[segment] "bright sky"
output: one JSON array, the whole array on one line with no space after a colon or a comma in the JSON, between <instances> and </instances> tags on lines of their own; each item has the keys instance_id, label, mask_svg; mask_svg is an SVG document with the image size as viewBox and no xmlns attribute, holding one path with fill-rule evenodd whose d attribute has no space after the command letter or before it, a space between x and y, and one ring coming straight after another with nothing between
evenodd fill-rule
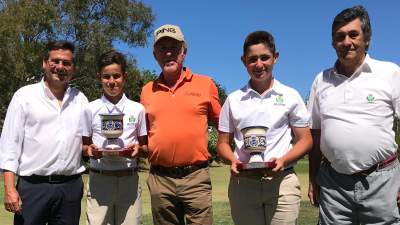
<instances>
[{"instance_id":1,"label":"bright sky","mask_svg":"<svg viewBox=\"0 0 400 225\"><path fill-rule=\"evenodd\" d=\"M336 59L336 54L331 45L331 26L333 19L337 13L346 8L361 4L369 11L372 27L372 39L369 52L370 56L378 59L391 61L400 65L400 0L366 1L346 0L335 0L331 1L315 0L294 1L286 0L273 1L261 0L200 0L196 1L184 0L144 0L143 2L151 7L156 17L154 24L154 29L166 23L175 24L181 27L189 46L185 64L196 73L208 75L225 88L228 94L246 84L249 78L248 74L240 60L244 40L248 33L258 30L265 30L273 34L280 56L273 72L275 78L288 85L297 89L305 99L315 76L319 71L332 66ZM149 38L148 48L120 49L137 59L138 68L153 70L158 74L160 70L152 54L153 37Z\"/></svg>"}]
</instances>

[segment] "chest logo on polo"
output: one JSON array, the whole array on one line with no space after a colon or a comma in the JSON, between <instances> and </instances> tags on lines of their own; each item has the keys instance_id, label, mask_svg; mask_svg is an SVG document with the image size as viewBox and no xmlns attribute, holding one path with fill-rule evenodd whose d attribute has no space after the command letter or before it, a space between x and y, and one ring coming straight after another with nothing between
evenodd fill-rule
<instances>
[{"instance_id":1,"label":"chest logo on polo","mask_svg":"<svg viewBox=\"0 0 400 225\"><path fill-rule=\"evenodd\" d=\"M129 116L128 120L128 124L130 125L135 123L136 119L134 115L130 115L132 116Z\"/></svg>"},{"instance_id":2,"label":"chest logo on polo","mask_svg":"<svg viewBox=\"0 0 400 225\"><path fill-rule=\"evenodd\" d=\"M275 98L275 102L274 105L285 105L284 99L283 95L279 95Z\"/></svg>"},{"instance_id":3,"label":"chest logo on polo","mask_svg":"<svg viewBox=\"0 0 400 225\"><path fill-rule=\"evenodd\" d=\"M195 92L189 92L189 91L184 94L188 96L201 97L201 93Z\"/></svg>"},{"instance_id":4,"label":"chest logo on polo","mask_svg":"<svg viewBox=\"0 0 400 225\"><path fill-rule=\"evenodd\" d=\"M366 98L368 103L374 103L375 99L375 97L371 94L369 94Z\"/></svg>"}]
</instances>

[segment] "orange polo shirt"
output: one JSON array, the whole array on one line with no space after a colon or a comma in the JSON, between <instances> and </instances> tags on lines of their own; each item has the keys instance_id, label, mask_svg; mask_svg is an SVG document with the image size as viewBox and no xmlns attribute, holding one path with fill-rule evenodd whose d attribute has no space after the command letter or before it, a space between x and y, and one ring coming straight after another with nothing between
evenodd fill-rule
<instances>
[{"instance_id":1,"label":"orange polo shirt","mask_svg":"<svg viewBox=\"0 0 400 225\"><path fill-rule=\"evenodd\" d=\"M152 165L171 166L183 166L195 164L209 159L210 155L207 149L208 143L208 119L212 120L213 124L218 124L218 120L221 107L219 102L218 91L216 86L211 78L202 75L192 74L189 68L184 68L182 75L175 88L171 89L163 83L163 74L156 80L148 83L143 87L141 95L141 102L145 107L148 121L149 159Z\"/></svg>"}]
</instances>

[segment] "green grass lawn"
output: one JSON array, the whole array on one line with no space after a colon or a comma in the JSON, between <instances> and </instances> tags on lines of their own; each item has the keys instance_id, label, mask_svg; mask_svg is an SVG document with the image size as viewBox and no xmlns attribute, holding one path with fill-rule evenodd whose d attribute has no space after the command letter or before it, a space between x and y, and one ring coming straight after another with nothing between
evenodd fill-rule
<instances>
[{"instance_id":1,"label":"green grass lawn","mask_svg":"<svg viewBox=\"0 0 400 225\"><path fill-rule=\"evenodd\" d=\"M211 167L211 174L213 190L213 202L214 224L219 225L225 225L233 224L230 215L230 211L227 193L229 178L229 168L225 166ZM310 205L306 194L308 186L308 162L305 160L301 160L296 167L296 171L299 177L301 183L303 194L301 205L299 220L299 225L312 225L317 223L318 210ZM141 172L140 175L141 186L143 190L142 200L143 202L143 219L144 225L148 225L152 224L149 192L146 183L147 173ZM12 214L5 211L4 207L0 207L0 225L8 225L12 224ZM86 199L82 198L82 204L81 225L85 224L85 217ZM2 177L0 177L0 202L3 202L3 191L4 186ZM85 174L84 178L86 181L87 177Z\"/></svg>"}]
</instances>

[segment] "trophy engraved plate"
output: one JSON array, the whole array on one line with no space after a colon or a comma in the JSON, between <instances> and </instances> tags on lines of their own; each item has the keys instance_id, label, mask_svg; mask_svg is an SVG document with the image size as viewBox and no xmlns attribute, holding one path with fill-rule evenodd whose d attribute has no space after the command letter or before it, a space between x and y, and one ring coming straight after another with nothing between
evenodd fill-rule
<instances>
[{"instance_id":1,"label":"trophy engraved plate","mask_svg":"<svg viewBox=\"0 0 400 225\"><path fill-rule=\"evenodd\" d=\"M276 165L277 164L273 161L269 161L267 162L258 162L246 163L242 163L238 165L238 170L249 170L266 169L271 169L275 167Z\"/></svg>"},{"instance_id":2,"label":"trophy engraved plate","mask_svg":"<svg viewBox=\"0 0 400 225\"><path fill-rule=\"evenodd\" d=\"M104 150L106 151L102 151L102 156L119 156L119 151L121 150Z\"/></svg>"},{"instance_id":3,"label":"trophy engraved plate","mask_svg":"<svg viewBox=\"0 0 400 225\"><path fill-rule=\"evenodd\" d=\"M238 169L241 170L268 169L275 168L275 162L264 162L263 157L263 152L266 150L267 146L266 133L269 127L261 126L252 126L241 129L243 137L244 143L244 151L250 154L250 159L248 163L242 163L238 165Z\"/></svg>"}]
</instances>

